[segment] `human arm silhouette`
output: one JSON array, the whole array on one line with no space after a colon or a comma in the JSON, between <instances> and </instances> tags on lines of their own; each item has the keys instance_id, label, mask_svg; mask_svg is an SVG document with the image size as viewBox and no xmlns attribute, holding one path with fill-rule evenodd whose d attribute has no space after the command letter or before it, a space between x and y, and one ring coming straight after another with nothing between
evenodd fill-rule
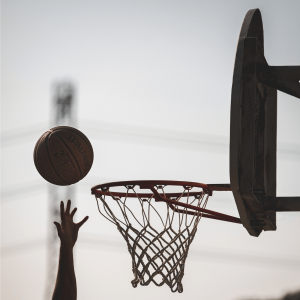
<instances>
[{"instance_id":1,"label":"human arm silhouette","mask_svg":"<svg viewBox=\"0 0 300 300\"><path fill-rule=\"evenodd\" d=\"M89 219L87 215L82 221L77 224L73 222L73 218L78 208L74 208L70 213L71 203L72 201L68 200L66 210L64 210L64 204L61 200L60 206L61 224L54 222L61 242L60 249L58 272L55 286L53 294L52 300L77 300L77 290L75 273L74 269L73 252L73 248L77 240L79 228Z\"/></svg>"}]
</instances>

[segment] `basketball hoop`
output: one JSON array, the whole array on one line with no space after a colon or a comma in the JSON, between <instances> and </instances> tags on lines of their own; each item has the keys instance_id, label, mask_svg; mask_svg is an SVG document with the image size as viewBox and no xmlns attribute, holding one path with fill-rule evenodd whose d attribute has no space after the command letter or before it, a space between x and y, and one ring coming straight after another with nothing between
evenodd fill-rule
<instances>
[{"instance_id":1,"label":"basketball hoop","mask_svg":"<svg viewBox=\"0 0 300 300\"><path fill-rule=\"evenodd\" d=\"M207 202L213 191L231 191L229 184L207 184L178 181L122 181L97 185L92 188L92 193L96 197L98 209L101 215L117 226L118 229L127 243L128 250L132 258L132 267L134 278L131 282L133 287L137 287L139 283L143 286L147 286L151 282L158 286L166 284L170 287L172 292L183 292L182 281L185 264L189 249L197 230L197 226L202 217L237 223L241 223L240 219L206 209ZM135 202L132 198L137 198Z\"/></svg>"}]
</instances>

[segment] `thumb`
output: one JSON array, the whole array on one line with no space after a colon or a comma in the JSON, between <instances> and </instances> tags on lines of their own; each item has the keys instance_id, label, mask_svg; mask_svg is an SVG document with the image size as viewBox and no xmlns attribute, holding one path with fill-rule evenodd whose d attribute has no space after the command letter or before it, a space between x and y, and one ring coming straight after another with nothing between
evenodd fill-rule
<instances>
[{"instance_id":1,"label":"thumb","mask_svg":"<svg viewBox=\"0 0 300 300\"><path fill-rule=\"evenodd\" d=\"M79 229L89 218L89 216L86 216L83 220L76 224L78 227Z\"/></svg>"},{"instance_id":2,"label":"thumb","mask_svg":"<svg viewBox=\"0 0 300 300\"><path fill-rule=\"evenodd\" d=\"M53 222L57 229L58 235L59 237L61 234L61 225L57 222Z\"/></svg>"}]
</instances>

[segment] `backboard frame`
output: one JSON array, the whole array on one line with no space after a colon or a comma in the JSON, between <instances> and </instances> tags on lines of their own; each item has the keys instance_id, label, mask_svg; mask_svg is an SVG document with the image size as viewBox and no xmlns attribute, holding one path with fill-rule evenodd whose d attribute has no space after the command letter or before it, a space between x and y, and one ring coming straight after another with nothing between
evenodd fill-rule
<instances>
[{"instance_id":1,"label":"backboard frame","mask_svg":"<svg viewBox=\"0 0 300 300\"><path fill-rule=\"evenodd\" d=\"M296 97L300 98L300 66L269 67L264 55L264 38L262 18L259 9L252 9L246 14L241 29L237 47L233 78L231 102L230 147L230 183L243 226L247 229L250 235L257 236L264 230L276 230L276 180L277 114L277 89ZM287 199L286 205L291 201Z\"/></svg>"}]
</instances>

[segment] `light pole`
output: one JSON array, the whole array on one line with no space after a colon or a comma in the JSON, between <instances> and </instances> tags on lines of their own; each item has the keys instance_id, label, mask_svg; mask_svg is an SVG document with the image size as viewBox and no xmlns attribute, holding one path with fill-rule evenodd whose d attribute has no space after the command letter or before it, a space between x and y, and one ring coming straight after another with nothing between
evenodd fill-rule
<instances>
[{"instance_id":1,"label":"light pole","mask_svg":"<svg viewBox=\"0 0 300 300\"><path fill-rule=\"evenodd\" d=\"M72 200L72 206L74 205L75 187L74 185L66 186L57 186L49 183L49 217L48 221L49 227L48 231L47 252L47 265L46 284L45 299L51 299L54 287L57 271L58 263L59 243L56 229L52 221L60 221L60 214L59 209L60 201ZM76 127L75 89L74 86L70 81L63 81L54 84L54 94L51 105L51 128L57 126L69 126Z\"/></svg>"}]
</instances>

